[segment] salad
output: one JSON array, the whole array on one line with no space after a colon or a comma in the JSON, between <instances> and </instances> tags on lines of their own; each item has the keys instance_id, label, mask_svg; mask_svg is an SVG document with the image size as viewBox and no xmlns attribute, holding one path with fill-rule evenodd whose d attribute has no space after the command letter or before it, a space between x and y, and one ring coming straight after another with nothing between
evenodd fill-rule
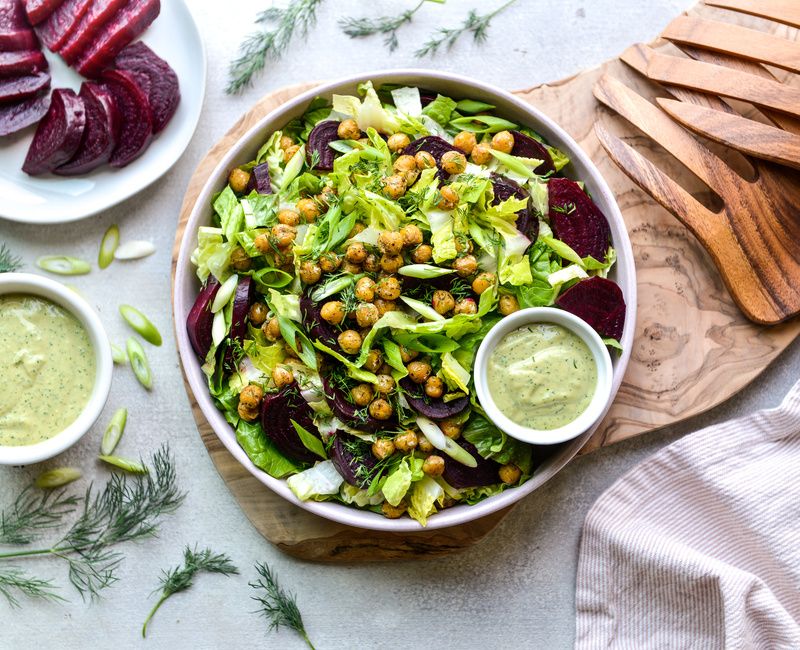
<instances>
[{"instance_id":1,"label":"salad","mask_svg":"<svg viewBox=\"0 0 800 650\"><path fill-rule=\"evenodd\" d=\"M626 308L620 288L606 277L615 260L608 222L580 183L561 175L570 159L529 128L495 115L493 105L471 99L459 100L412 87L359 85L358 95L313 100L304 114L270 135L253 161L230 170L227 186L213 198L213 224L199 228L192 260L203 285L187 320L189 338L207 376L210 393L253 463L273 477L284 478L300 500L335 501L395 518L408 515L423 525L437 510L457 504L473 504L526 481L536 472L537 449L505 435L488 420L474 393L473 366L476 349L489 329L505 316L525 307L548 306L570 310L591 324L611 347L619 347Z\"/></svg>"}]
</instances>

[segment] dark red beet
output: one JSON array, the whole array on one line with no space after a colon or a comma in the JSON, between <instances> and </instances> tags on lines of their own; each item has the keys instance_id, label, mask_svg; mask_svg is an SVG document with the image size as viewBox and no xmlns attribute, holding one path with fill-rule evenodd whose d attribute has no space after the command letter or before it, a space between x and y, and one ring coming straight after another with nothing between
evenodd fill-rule
<instances>
[{"instance_id":1,"label":"dark red beet","mask_svg":"<svg viewBox=\"0 0 800 650\"><path fill-rule=\"evenodd\" d=\"M5 77L21 75L31 75L48 69L47 61L41 51L37 50L26 50L22 51L0 52L0 77Z\"/></svg>"},{"instance_id":2,"label":"dark red beet","mask_svg":"<svg viewBox=\"0 0 800 650\"><path fill-rule=\"evenodd\" d=\"M50 98L49 93L45 93L38 96L17 103L0 106L0 136L4 136L12 134L25 128L37 122L44 116L48 109L50 104Z\"/></svg>"},{"instance_id":3,"label":"dark red beet","mask_svg":"<svg viewBox=\"0 0 800 650\"><path fill-rule=\"evenodd\" d=\"M247 186L247 192L255 191L261 194L273 194L269 172L269 164L265 162L257 166L252 169L250 179Z\"/></svg>"},{"instance_id":4,"label":"dark red beet","mask_svg":"<svg viewBox=\"0 0 800 650\"><path fill-rule=\"evenodd\" d=\"M266 434L280 451L288 457L305 462L314 462L322 459L304 446L292 423L292 420L314 435L319 438L319 432L313 422L313 411L306 401L302 398L298 384L295 382L283 387L278 393L266 396L262 404L261 417L262 426Z\"/></svg>"},{"instance_id":5,"label":"dark red beet","mask_svg":"<svg viewBox=\"0 0 800 650\"><path fill-rule=\"evenodd\" d=\"M107 70L102 74L102 80L114 96L114 100L122 119L122 126L118 143L111 156L110 163L112 167L124 167L140 156L151 142L153 136L151 110L146 96L131 73L125 71Z\"/></svg>"},{"instance_id":6,"label":"dark red beet","mask_svg":"<svg viewBox=\"0 0 800 650\"><path fill-rule=\"evenodd\" d=\"M556 171L552 158L550 154L544 145L535 139L519 131L513 130L511 132L514 137L514 146L511 153L515 156L538 159L544 161L533 171L537 174L542 175Z\"/></svg>"},{"instance_id":7,"label":"dark red beet","mask_svg":"<svg viewBox=\"0 0 800 650\"><path fill-rule=\"evenodd\" d=\"M62 2L62 0L25 0L25 10L29 21L33 26L47 19L58 7Z\"/></svg>"},{"instance_id":8,"label":"dark red beet","mask_svg":"<svg viewBox=\"0 0 800 650\"><path fill-rule=\"evenodd\" d=\"M580 187L576 182L566 178L552 178L548 181L549 197L549 213L550 223L555 237L567 244L582 258L590 256L601 262L605 261L610 241L610 228L604 215L588 195Z\"/></svg>"},{"instance_id":9,"label":"dark red beet","mask_svg":"<svg viewBox=\"0 0 800 650\"><path fill-rule=\"evenodd\" d=\"M241 346L247 333L247 318L249 310L254 298L254 292L252 292L252 279L248 276L244 276L239 278L238 284L234 295L231 322L228 338ZM234 370L234 360L232 346L227 346L225 358L225 367L229 370Z\"/></svg>"},{"instance_id":10,"label":"dark red beet","mask_svg":"<svg viewBox=\"0 0 800 650\"><path fill-rule=\"evenodd\" d=\"M188 336L193 349L201 361L205 360L212 343L212 325L214 316L210 310L211 305L220 287L219 283L213 276L209 276L205 284L199 293L187 317L186 327Z\"/></svg>"},{"instance_id":11,"label":"dark red beet","mask_svg":"<svg viewBox=\"0 0 800 650\"><path fill-rule=\"evenodd\" d=\"M370 483L372 471L377 463L377 459L371 452L369 444L349 435L345 432L337 431L330 449L330 458L340 475L351 485L365 489ZM357 453L352 450L355 446ZM343 443L347 441L347 446Z\"/></svg>"},{"instance_id":12,"label":"dark red beet","mask_svg":"<svg viewBox=\"0 0 800 650\"><path fill-rule=\"evenodd\" d=\"M610 280L596 276L581 281L571 287L556 299L557 306L583 319L603 337L619 340L622 336L625 322L626 308L624 297L621 290L617 284Z\"/></svg>"},{"instance_id":13,"label":"dark red beet","mask_svg":"<svg viewBox=\"0 0 800 650\"><path fill-rule=\"evenodd\" d=\"M334 414L344 423L360 431L372 433L395 426L394 421L380 421L366 414L363 409L357 409L355 405L349 401L344 393L331 385L324 373L321 374L324 396Z\"/></svg>"},{"instance_id":14,"label":"dark red beet","mask_svg":"<svg viewBox=\"0 0 800 650\"><path fill-rule=\"evenodd\" d=\"M309 165L311 165L314 151L318 152L319 160L315 169L322 171L332 171L336 152L329 146L330 142L340 139L338 135L338 130L339 122L332 120L328 120L319 123L313 128L309 134L306 150L306 159Z\"/></svg>"},{"instance_id":15,"label":"dark red beet","mask_svg":"<svg viewBox=\"0 0 800 650\"><path fill-rule=\"evenodd\" d=\"M22 168L27 174L36 175L51 171L71 158L80 144L85 125L85 112L82 99L69 89L58 89L53 91L49 110L39 124Z\"/></svg>"},{"instance_id":16,"label":"dark red beet","mask_svg":"<svg viewBox=\"0 0 800 650\"><path fill-rule=\"evenodd\" d=\"M423 108L434 101L437 97L437 93L435 92L423 89L420 89L420 98L421 104Z\"/></svg>"},{"instance_id":17,"label":"dark red beet","mask_svg":"<svg viewBox=\"0 0 800 650\"><path fill-rule=\"evenodd\" d=\"M321 318L320 305L313 300L306 294L302 294L299 301L302 321L303 326L312 341L317 340L337 351L341 351L337 338L340 330Z\"/></svg>"},{"instance_id":18,"label":"dark red beet","mask_svg":"<svg viewBox=\"0 0 800 650\"><path fill-rule=\"evenodd\" d=\"M140 83L147 94L153 115L153 128L155 134L163 130L175 113L180 100L180 92L178 79L175 72L169 64L157 55L141 40L124 48L117 56L113 64L115 68L133 72L146 79L146 83Z\"/></svg>"},{"instance_id":19,"label":"dark red beet","mask_svg":"<svg viewBox=\"0 0 800 650\"><path fill-rule=\"evenodd\" d=\"M0 33L0 51L16 51L34 49L39 47L39 42L33 30L29 29L21 29L3 33Z\"/></svg>"},{"instance_id":20,"label":"dark red beet","mask_svg":"<svg viewBox=\"0 0 800 650\"><path fill-rule=\"evenodd\" d=\"M5 33L21 28L29 27L23 4L20 0L0 0L0 32Z\"/></svg>"},{"instance_id":21,"label":"dark red beet","mask_svg":"<svg viewBox=\"0 0 800 650\"><path fill-rule=\"evenodd\" d=\"M91 43L110 27L110 22L127 4L129 0L93 0L90 4L87 11L83 14L79 22L75 25L66 41L58 47L58 52L68 64L73 65L83 51L87 49Z\"/></svg>"},{"instance_id":22,"label":"dark red beet","mask_svg":"<svg viewBox=\"0 0 800 650\"><path fill-rule=\"evenodd\" d=\"M470 468L444 455L445 466L443 477L448 484L457 489L490 485L501 482L498 474L500 466L496 461L484 459L473 445L466 440L460 439L457 443L468 452L477 462L476 468Z\"/></svg>"},{"instance_id":23,"label":"dark red beet","mask_svg":"<svg viewBox=\"0 0 800 650\"><path fill-rule=\"evenodd\" d=\"M79 96L83 99L86 112L86 126L81 144L72 159L67 163L54 170L55 174L66 176L84 174L108 162L117 142L121 127L121 117L114 101L114 97L106 87L90 82L83 82Z\"/></svg>"},{"instance_id":24,"label":"dark red beet","mask_svg":"<svg viewBox=\"0 0 800 650\"><path fill-rule=\"evenodd\" d=\"M440 398L432 398L424 396L422 387L407 377L400 380L400 386L404 391L406 399L411 407L420 414L434 420L440 420L460 414L469 406L469 398L466 396L447 402Z\"/></svg>"},{"instance_id":25,"label":"dark red beet","mask_svg":"<svg viewBox=\"0 0 800 650\"><path fill-rule=\"evenodd\" d=\"M450 151L459 151L457 148L439 136L429 135L418 139L410 143L402 152L405 155L414 155L420 151L426 151L432 155L436 161L437 165L439 164L443 155Z\"/></svg>"},{"instance_id":26,"label":"dark red beet","mask_svg":"<svg viewBox=\"0 0 800 650\"><path fill-rule=\"evenodd\" d=\"M38 95L50 85L50 76L48 72L39 72L34 74L0 79L0 104L16 102Z\"/></svg>"},{"instance_id":27,"label":"dark red beet","mask_svg":"<svg viewBox=\"0 0 800 650\"><path fill-rule=\"evenodd\" d=\"M62 4L44 21L37 26L37 33L47 47L52 51L56 52L64 45L71 36L91 5L93 0L64 0Z\"/></svg>"},{"instance_id":28,"label":"dark red beet","mask_svg":"<svg viewBox=\"0 0 800 650\"><path fill-rule=\"evenodd\" d=\"M512 197L523 199L529 198L529 193L514 181L508 178L493 173L491 176L494 194L494 199L493 204L497 204ZM527 207L517 212L518 217L516 222L516 226L519 231L528 237L531 241L535 241L538 235L539 227L539 223L538 218L534 215L529 202Z\"/></svg>"}]
</instances>

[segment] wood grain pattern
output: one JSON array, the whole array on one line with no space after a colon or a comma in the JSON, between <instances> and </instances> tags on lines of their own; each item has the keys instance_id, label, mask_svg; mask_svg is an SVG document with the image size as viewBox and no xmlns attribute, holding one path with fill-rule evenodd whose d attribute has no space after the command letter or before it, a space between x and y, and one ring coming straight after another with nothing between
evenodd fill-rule
<instances>
[{"instance_id":1,"label":"wood grain pattern","mask_svg":"<svg viewBox=\"0 0 800 650\"><path fill-rule=\"evenodd\" d=\"M705 0L706 5L735 10L744 13L769 19L795 27L800 27L800 4L795 0Z\"/></svg>"},{"instance_id":2,"label":"wood grain pattern","mask_svg":"<svg viewBox=\"0 0 800 650\"><path fill-rule=\"evenodd\" d=\"M638 272L639 310L635 342L627 374L612 409L582 453L698 415L735 394L756 377L800 332L800 323L794 322L768 328L750 324L735 306L706 252L689 230L634 185L605 154L593 128L598 119L615 128L614 120L593 98L592 87L606 73L636 84L633 74L617 59L598 68L553 84L546 84L515 93L564 126L596 163L616 195L633 244ZM288 504L259 483L234 460L217 439L189 394L201 437L224 480L254 526L280 549L299 558L317 561L365 561L430 557L463 549L486 536L506 512L457 529L398 536L358 530L328 522ZM199 165L186 191L176 238L175 255L197 193L221 156L260 117L309 86L282 89L266 96L241 118ZM687 190L687 196L703 196L708 190L680 166L674 175ZM635 138L628 140L665 168L675 164L649 148L646 139Z\"/></svg>"}]
</instances>

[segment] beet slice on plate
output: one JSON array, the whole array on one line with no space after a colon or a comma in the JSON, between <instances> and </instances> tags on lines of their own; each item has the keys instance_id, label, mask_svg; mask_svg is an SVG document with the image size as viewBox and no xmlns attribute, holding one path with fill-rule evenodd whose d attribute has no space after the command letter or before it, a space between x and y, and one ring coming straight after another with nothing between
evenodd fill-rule
<instances>
[{"instance_id":1,"label":"beet slice on plate","mask_svg":"<svg viewBox=\"0 0 800 650\"><path fill-rule=\"evenodd\" d=\"M610 228L606 218L597 206L576 182L566 178L552 178L548 181L549 197L549 218L552 229L556 237L568 245L582 258L590 256L601 262L605 261L610 242Z\"/></svg>"},{"instance_id":2,"label":"beet slice on plate","mask_svg":"<svg viewBox=\"0 0 800 650\"><path fill-rule=\"evenodd\" d=\"M252 290L253 282L249 276L240 277L234 295L231 322L228 338L240 346L243 344L245 336L247 332L247 316L251 305L256 294ZM226 369L231 371L235 370L235 365L233 349L230 345L226 348L224 364Z\"/></svg>"},{"instance_id":3,"label":"beet slice on plate","mask_svg":"<svg viewBox=\"0 0 800 650\"><path fill-rule=\"evenodd\" d=\"M292 423L292 420L319 439L319 432L313 421L313 411L301 395L299 385L295 382L283 387L278 393L266 396L262 404L261 423L266 434L280 451L291 458L301 461L310 463L322 459L305 447Z\"/></svg>"},{"instance_id":4,"label":"beet slice on plate","mask_svg":"<svg viewBox=\"0 0 800 650\"><path fill-rule=\"evenodd\" d=\"M338 131L339 121L327 120L316 124L309 134L306 150L306 159L309 165L311 165L314 151L318 153L319 159L315 169L322 171L332 171L336 152L329 145L331 141L339 140Z\"/></svg>"},{"instance_id":5,"label":"beet slice on plate","mask_svg":"<svg viewBox=\"0 0 800 650\"><path fill-rule=\"evenodd\" d=\"M17 29L28 28L29 26L24 7L21 0L0 0L0 32L6 33Z\"/></svg>"},{"instance_id":6,"label":"beet slice on plate","mask_svg":"<svg viewBox=\"0 0 800 650\"><path fill-rule=\"evenodd\" d=\"M255 191L260 194L272 194L271 179L269 173L269 164L265 162L254 167L251 172L251 175L246 188L248 192Z\"/></svg>"},{"instance_id":7,"label":"beet slice on plate","mask_svg":"<svg viewBox=\"0 0 800 650\"><path fill-rule=\"evenodd\" d=\"M424 395L422 387L414 383L410 378L406 377L400 380L400 387L404 390L406 399L411 407L420 414L434 420L440 420L460 414L469 406L469 398L465 396L457 399L446 402L440 398L431 398Z\"/></svg>"},{"instance_id":8,"label":"beet slice on plate","mask_svg":"<svg viewBox=\"0 0 800 650\"><path fill-rule=\"evenodd\" d=\"M114 61L114 68L130 71L139 75L140 84L147 95L153 114L153 127L154 133L158 133L165 128L177 109L180 99L180 91L177 75L170 65L151 50L145 43L139 41L126 47L119 53ZM267 182L269 182L268 169L267 167ZM255 175L258 166L252 171Z\"/></svg>"},{"instance_id":9,"label":"beet slice on plate","mask_svg":"<svg viewBox=\"0 0 800 650\"><path fill-rule=\"evenodd\" d=\"M85 49L98 37L110 27L110 22L127 4L129 0L92 0L88 8L84 13L77 24L73 27L68 37L58 48L58 52L68 64L73 65Z\"/></svg>"},{"instance_id":10,"label":"beet slice on plate","mask_svg":"<svg viewBox=\"0 0 800 650\"><path fill-rule=\"evenodd\" d=\"M120 51L145 31L160 13L160 0L132 0L104 26L102 33L83 50L75 63L76 70L85 76L91 77L95 76L111 63Z\"/></svg>"},{"instance_id":11,"label":"beet slice on plate","mask_svg":"<svg viewBox=\"0 0 800 650\"><path fill-rule=\"evenodd\" d=\"M23 171L31 175L36 175L51 171L71 158L79 147L85 126L86 116L82 99L70 89L56 89L52 94L49 110L38 126L23 166Z\"/></svg>"},{"instance_id":12,"label":"beet slice on plate","mask_svg":"<svg viewBox=\"0 0 800 650\"><path fill-rule=\"evenodd\" d=\"M366 409L358 409L348 398L345 392L332 385L324 373L320 375L323 385L323 394L335 416L347 425L361 431L372 433L385 429L390 429L397 425L393 418L385 421L378 420L369 415Z\"/></svg>"},{"instance_id":13,"label":"beet slice on plate","mask_svg":"<svg viewBox=\"0 0 800 650\"><path fill-rule=\"evenodd\" d=\"M366 489L370 482L372 473L378 461L372 453L369 444L342 431L337 431L330 449L330 458L338 472L350 485Z\"/></svg>"},{"instance_id":14,"label":"beet slice on plate","mask_svg":"<svg viewBox=\"0 0 800 650\"><path fill-rule=\"evenodd\" d=\"M42 52L38 50L25 50L21 51L0 52L0 77L6 77L22 75L31 75L48 69L48 64Z\"/></svg>"},{"instance_id":15,"label":"beet slice on plate","mask_svg":"<svg viewBox=\"0 0 800 650\"><path fill-rule=\"evenodd\" d=\"M14 51L36 49L39 45L38 39L32 29L22 29L5 32L0 33L0 50L5 51Z\"/></svg>"},{"instance_id":16,"label":"beet slice on plate","mask_svg":"<svg viewBox=\"0 0 800 650\"><path fill-rule=\"evenodd\" d=\"M130 72L114 70L106 70L102 76L102 80L114 96L114 100L122 118L122 126L117 146L112 153L110 160L111 166L119 168L128 165L142 154L151 141L153 136L151 111L147 97Z\"/></svg>"},{"instance_id":17,"label":"beet slice on plate","mask_svg":"<svg viewBox=\"0 0 800 650\"><path fill-rule=\"evenodd\" d=\"M491 180L493 186L494 198L493 204L498 204L512 197L523 199L529 198L529 192L514 181L498 174L492 173ZM525 208L517 212L517 216L516 226L519 231L526 236L533 242L537 239L539 228L539 222L528 204Z\"/></svg>"},{"instance_id":18,"label":"beet slice on plate","mask_svg":"<svg viewBox=\"0 0 800 650\"><path fill-rule=\"evenodd\" d=\"M500 482L499 473L500 465L495 461L482 458L474 446L466 440L460 439L457 443L468 452L477 462L477 466L473 469L454 460L448 456L444 455L445 466L443 477L446 482L453 487L458 489L496 484Z\"/></svg>"},{"instance_id":19,"label":"beet slice on plate","mask_svg":"<svg viewBox=\"0 0 800 650\"><path fill-rule=\"evenodd\" d=\"M121 127L121 117L112 94L106 87L94 83L84 82L81 87L79 97L83 100L86 113L86 125L81 143L76 153L70 161L54 170L55 174L66 176L84 174L108 162L117 142Z\"/></svg>"},{"instance_id":20,"label":"beet slice on plate","mask_svg":"<svg viewBox=\"0 0 800 650\"><path fill-rule=\"evenodd\" d=\"M303 328L307 331L309 338L313 341L317 339L327 346L337 351L341 351L337 338L341 330L330 324L321 317L321 304L317 303L309 295L303 294L300 297L299 303Z\"/></svg>"},{"instance_id":21,"label":"beet slice on plate","mask_svg":"<svg viewBox=\"0 0 800 650\"><path fill-rule=\"evenodd\" d=\"M557 306L581 318L591 326L603 337L620 340L625 325L626 306L622 292L617 284L607 279L595 276L581 281L571 287L556 299Z\"/></svg>"},{"instance_id":22,"label":"beet slice on plate","mask_svg":"<svg viewBox=\"0 0 800 650\"><path fill-rule=\"evenodd\" d=\"M0 104L15 102L30 98L38 94L50 85L50 76L48 72L39 72L34 74L0 79Z\"/></svg>"},{"instance_id":23,"label":"beet slice on plate","mask_svg":"<svg viewBox=\"0 0 800 650\"><path fill-rule=\"evenodd\" d=\"M5 105L0 105L0 136L4 136L12 134L38 122L46 113L50 104L50 95L46 92L35 97L24 100L16 103Z\"/></svg>"},{"instance_id":24,"label":"beet slice on plate","mask_svg":"<svg viewBox=\"0 0 800 650\"><path fill-rule=\"evenodd\" d=\"M33 26L47 19L61 4L63 0L25 0L25 9L28 19Z\"/></svg>"},{"instance_id":25,"label":"beet slice on plate","mask_svg":"<svg viewBox=\"0 0 800 650\"><path fill-rule=\"evenodd\" d=\"M193 305L187 317L186 327L188 336L193 349L200 360L204 362L212 343L212 328L214 315L211 311L211 306L221 285L214 276L209 276L205 284L197 296Z\"/></svg>"},{"instance_id":26,"label":"beet slice on plate","mask_svg":"<svg viewBox=\"0 0 800 650\"><path fill-rule=\"evenodd\" d=\"M513 130L511 132L514 137L514 146L511 152L514 156L529 158L539 159L543 161L534 171L536 174L543 175L549 172L555 173L556 169L550 154L544 145L535 139L519 131Z\"/></svg>"},{"instance_id":27,"label":"beet slice on plate","mask_svg":"<svg viewBox=\"0 0 800 650\"><path fill-rule=\"evenodd\" d=\"M44 21L37 26L37 32L44 43L50 50L55 52L67 42L94 0L65 0L62 4Z\"/></svg>"},{"instance_id":28,"label":"beet slice on plate","mask_svg":"<svg viewBox=\"0 0 800 650\"><path fill-rule=\"evenodd\" d=\"M420 151L425 151L431 154L436 161L437 165L439 164L443 155L450 151L455 151L459 152L461 151L439 136L429 135L418 139L410 143L402 152L405 155L414 155Z\"/></svg>"}]
</instances>

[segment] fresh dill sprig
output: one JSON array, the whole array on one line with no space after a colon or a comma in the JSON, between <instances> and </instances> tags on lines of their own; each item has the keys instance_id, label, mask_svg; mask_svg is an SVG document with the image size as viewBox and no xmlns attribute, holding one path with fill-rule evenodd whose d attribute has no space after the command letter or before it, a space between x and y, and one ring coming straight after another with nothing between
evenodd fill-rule
<instances>
[{"instance_id":1,"label":"fresh dill sprig","mask_svg":"<svg viewBox=\"0 0 800 650\"><path fill-rule=\"evenodd\" d=\"M269 621L269 631L276 630L283 626L293 629L303 638L311 650L315 649L305 629L301 614L297 605L295 595L286 591L279 585L276 575L266 563L257 563L255 567L260 576L259 581L248 584L261 593L251 598L260 603L260 613Z\"/></svg>"},{"instance_id":2,"label":"fresh dill sprig","mask_svg":"<svg viewBox=\"0 0 800 650\"><path fill-rule=\"evenodd\" d=\"M183 565L162 572L160 589L162 595L147 616L142 627L142 638L146 637L147 624L165 601L173 595L192 587L194 576L199 572L218 573L227 576L240 573L237 568L226 554L216 554L209 548L198 551L196 545L193 550L187 545L184 551L184 560Z\"/></svg>"},{"instance_id":3,"label":"fresh dill sprig","mask_svg":"<svg viewBox=\"0 0 800 650\"><path fill-rule=\"evenodd\" d=\"M297 30L304 37L316 21L316 13L323 0L291 0L285 8L272 7L259 13L255 22L263 26L263 30L251 33L240 46L238 57L231 64L229 70L230 79L226 92L230 94L238 94L251 85L254 75L263 70L268 59L274 61L279 60L288 47Z\"/></svg>"},{"instance_id":4,"label":"fresh dill sprig","mask_svg":"<svg viewBox=\"0 0 800 650\"><path fill-rule=\"evenodd\" d=\"M0 273L17 271L23 266L21 258L13 254L4 242L0 247Z\"/></svg>"},{"instance_id":5,"label":"fresh dill sprig","mask_svg":"<svg viewBox=\"0 0 800 650\"><path fill-rule=\"evenodd\" d=\"M14 503L7 509L0 512L0 544L15 545L22 545L29 544L40 534L59 525L65 516L73 512L79 501L79 497L67 495L65 490L35 492L32 487L28 485L18 496Z\"/></svg>"},{"instance_id":6,"label":"fresh dill sprig","mask_svg":"<svg viewBox=\"0 0 800 650\"><path fill-rule=\"evenodd\" d=\"M453 28L439 28L433 35L422 47L414 53L417 58L429 57L438 53L440 49L451 49L460 37L468 33L472 34L474 42L481 44L486 41L491 22L494 17L516 2L516 0L509 0L493 11L485 14L478 14L476 10L471 10L460 26Z\"/></svg>"},{"instance_id":7,"label":"fresh dill sprig","mask_svg":"<svg viewBox=\"0 0 800 650\"><path fill-rule=\"evenodd\" d=\"M422 0L413 8L392 16L384 16L373 19L363 17L359 18L351 17L346 17L339 20L339 25L347 36L354 38L361 38L380 34L384 35L384 45L392 52L397 49L399 42L397 35L398 30L404 25L411 22L416 12L423 6L426 1L436 1L440 2L443 0Z\"/></svg>"},{"instance_id":8,"label":"fresh dill sprig","mask_svg":"<svg viewBox=\"0 0 800 650\"><path fill-rule=\"evenodd\" d=\"M17 592L31 598L39 598L55 602L65 600L55 592L56 586L49 580L44 580L28 576L15 567L0 571L0 592L12 607L19 607Z\"/></svg>"}]
</instances>

